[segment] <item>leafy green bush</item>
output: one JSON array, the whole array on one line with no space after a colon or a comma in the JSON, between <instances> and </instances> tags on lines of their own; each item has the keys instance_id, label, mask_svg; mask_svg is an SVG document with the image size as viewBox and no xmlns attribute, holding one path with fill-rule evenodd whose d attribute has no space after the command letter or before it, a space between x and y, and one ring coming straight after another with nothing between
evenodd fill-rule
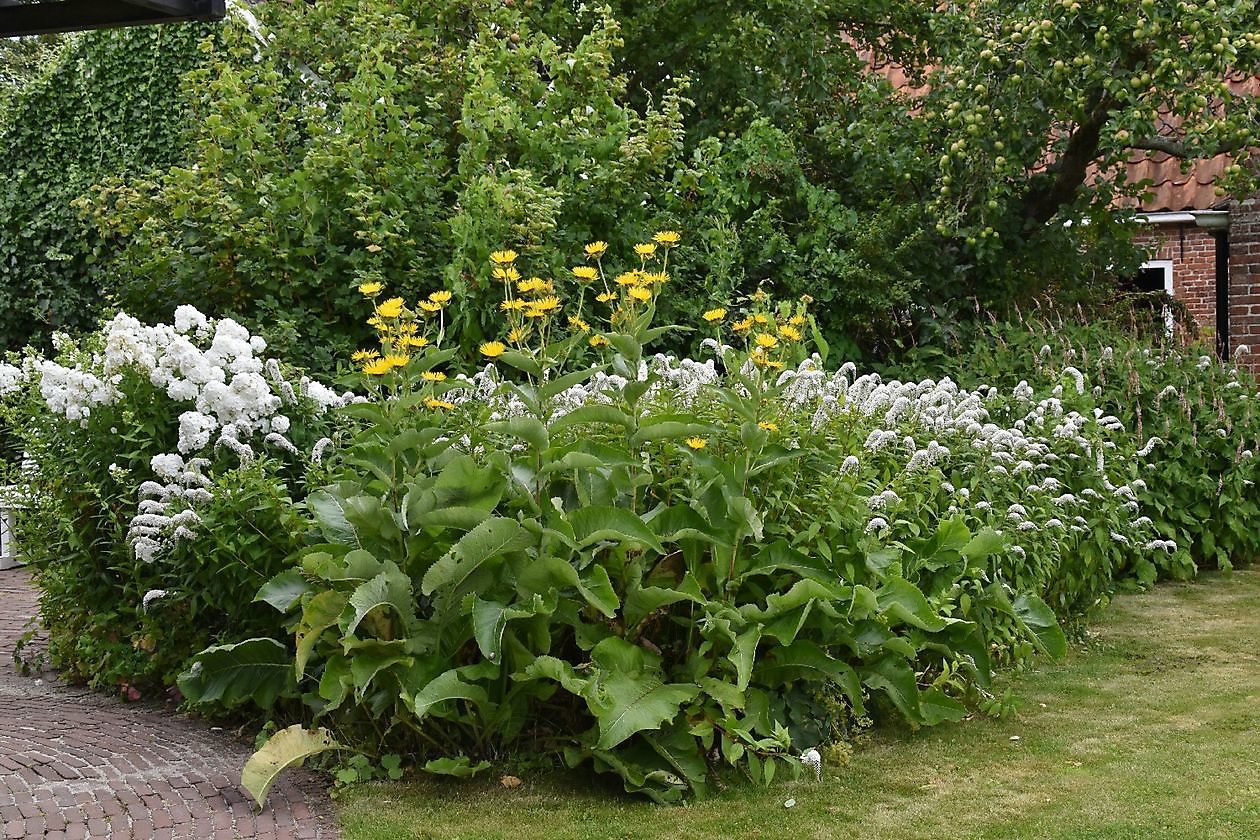
<instances>
[{"instance_id":1,"label":"leafy green bush","mask_svg":"<svg viewBox=\"0 0 1260 840\"><path fill-rule=\"evenodd\" d=\"M0 121L0 164L7 176L0 194L0 345L12 351L32 342L46 349L53 330L89 330L95 328L111 284L109 274L101 270L109 251L95 227L70 206L97 181L113 176L132 178L170 165L180 158L188 125L179 80L202 59L195 45L211 31L206 25L190 24L66 36L57 48L47 47L42 53L29 44L24 47L47 62L24 86L0 98L7 99Z\"/></svg>"},{"instance_id":2,"label":"leafy green bush","mask_svg":"<svg viewBox=\"0 0 1260 840\"><path fill-rule=\"evenodd\" d=\"M345 2L267 5L258 9L270 38L263 47L239 21L223 31L223 46L185 80L197 131L188 162L153 177L106 182L84 206L104 236L122 249L114 265L121 304L149 320L166 319L176 304L191 303L265 327L274 348L314 370L331 371L366 334L355 309L355 285L381 280L411 297L445 285L460 294L461 306L451 319L471 343L493 324L497 296L481 279L481 269L496 243L511 241L537 259L539 273L564 271L562 257L602 230L627 241L643 236L681 190L683 83L674 86L642 113L626 106L613 58L621 43L616 22L600 12L586 15L583 34L571 44L560 44L508 6L477 2L388 4Z\"/></svg>"},{"instance_id":3,"label":"leafy green bush","mask_svg":"<svg viewBox=\"0 0 1260 840\"><path fill-rule=\"evenodd\" d=\"M359 354L374 400L348 408L362 423L328 486L306 498L314 542L258 592L294 636L290 647L269 636L211 647L179 681L191 701L231 706L299 701L330 732L288 733L260 750L257 766L282 766L320 744L411 754L427 771L467 777L513 751L550 751L620 776L627 788L666 802L703 791L726 768L766 783L810 746L843 737L857 720L894 714L915 726L959 719L967 702L987 702L991 667L1042 651L1061 656L1067 642L1055 615L1073 619L1107 600L1120 579L1147 580L1146 567L1167 561L1167 546L1132 497L1140 485L1139 441L1109 417L1071 410L1059 391L1036 398L1031 388L962 390L951 380L886 383L847 364L830 372L802 341L813 327L807 306L756 296L740 314L721 306L703 313L709 361L645 355L644 344L671 328L652 327L657 304L673 293L664 268L678 235L664 231L637 249L640 266L617 274L605 243L593 243L566 311L550 282L523 279L516 252L494 252L486 272L502 285L505 336L480 347L495 362L470 376L449 376L444 314L459 301L440 291L409 307L401 297L378 301L371 319L383 346ZM379 300L381 287L365 283L362 293Z\"/></svg>"}]
</instances>

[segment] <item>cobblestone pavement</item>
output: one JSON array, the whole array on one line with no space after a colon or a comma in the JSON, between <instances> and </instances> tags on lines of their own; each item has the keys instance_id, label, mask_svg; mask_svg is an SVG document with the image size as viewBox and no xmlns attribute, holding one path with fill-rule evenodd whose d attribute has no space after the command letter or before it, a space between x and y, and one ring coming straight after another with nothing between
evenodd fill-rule
<instances>
[{"instance_id":1,"label":"cobblestone pavement","mask_svg":"<svg viewBox=\"0 0 1260 840\"><path fill-rule=\"evenodd\" d=\"M0 571L0 824L5 838L190 838L224 840L242 838L335 838L338 834L327 797L313 777L301 771L286 771L271 790L265 809L258 815L239 781L240 770L251 750L227 735L153 705L131 704L59 682L54 672L22 677L16 670L12 656L15 643L36 610L36 595L26 569Z\"/></svg>"}]
</instances>

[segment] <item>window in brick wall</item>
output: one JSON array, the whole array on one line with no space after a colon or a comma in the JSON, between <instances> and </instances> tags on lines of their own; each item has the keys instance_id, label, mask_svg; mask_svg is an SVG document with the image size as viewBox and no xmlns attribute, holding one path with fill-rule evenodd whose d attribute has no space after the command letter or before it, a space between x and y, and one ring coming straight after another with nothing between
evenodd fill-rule
<instances>
[{"instance_id":1,"label":"window in brick wall","mask_svg":"<svg viewBox=\"0 0 1260 840\"><path fill-rule=\"evenodd\" d=\"M1173 262L1169 260L1152 260L1143 264L1133 282L1136 291L1150 294L1152 311L1157 307L1163 316L1168 336L1172 335L1174 324L1173 312L1168 302L1174 295L1173 276Z\"/></svg>"}]
</instances>

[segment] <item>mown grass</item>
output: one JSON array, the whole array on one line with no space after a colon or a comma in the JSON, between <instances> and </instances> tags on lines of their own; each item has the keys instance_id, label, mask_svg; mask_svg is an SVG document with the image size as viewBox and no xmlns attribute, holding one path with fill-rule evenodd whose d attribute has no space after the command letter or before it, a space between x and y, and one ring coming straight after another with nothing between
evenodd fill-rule
<instances>
[{"instance_id":1,"label":"mown grass","mask_svg":"<svg viewBox=\"0 0 1260 840\"><path fill-rule=\"evenodd\" d=\"M423 782L358 787L338 799L345 839L440 838L547 840L626 838L841 837L922 838L1260 838L1260 569L1228 575L1206 575L1198 583L1162 585L1149 594L1120 597L1091 628L1089 640L1060 663L1043 662L1013 681L1019 710L1007 721L978 718L929 730L877 732L846 767L826 766L823 780L779 783L768 789L740 787L685 807L665 808L625 797L616 787L588 775L522 774L524 784L509 791L492 780L470 784Z\"/></svg>"}]
</instances>

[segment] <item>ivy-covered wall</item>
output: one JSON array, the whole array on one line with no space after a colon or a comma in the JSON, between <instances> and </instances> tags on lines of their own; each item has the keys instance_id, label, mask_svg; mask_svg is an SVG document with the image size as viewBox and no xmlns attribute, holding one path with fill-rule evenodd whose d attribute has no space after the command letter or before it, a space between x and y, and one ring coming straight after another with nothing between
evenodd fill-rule
<instances>
[{"instance_id":1,"label":"ivy-covered wall","mask_svg":"<svg viewBox=\"0 0 1260 840\"><path fill-rule=\"evenodd\" d=\"M13 101L0 129L0 170L6 174L0 190L0 340L6 348L47 344L52 331L92 327L109 291L104 273L98 269L105 257L100 236L72 202L105 176L128 176L170 166L181 158L187 127L185 100L180 88L182 74L205 59L196 47L212 30L202 23L94 32L77 36L59 55L57 66L33 82Z\"/></svg>"}]
</instances>

